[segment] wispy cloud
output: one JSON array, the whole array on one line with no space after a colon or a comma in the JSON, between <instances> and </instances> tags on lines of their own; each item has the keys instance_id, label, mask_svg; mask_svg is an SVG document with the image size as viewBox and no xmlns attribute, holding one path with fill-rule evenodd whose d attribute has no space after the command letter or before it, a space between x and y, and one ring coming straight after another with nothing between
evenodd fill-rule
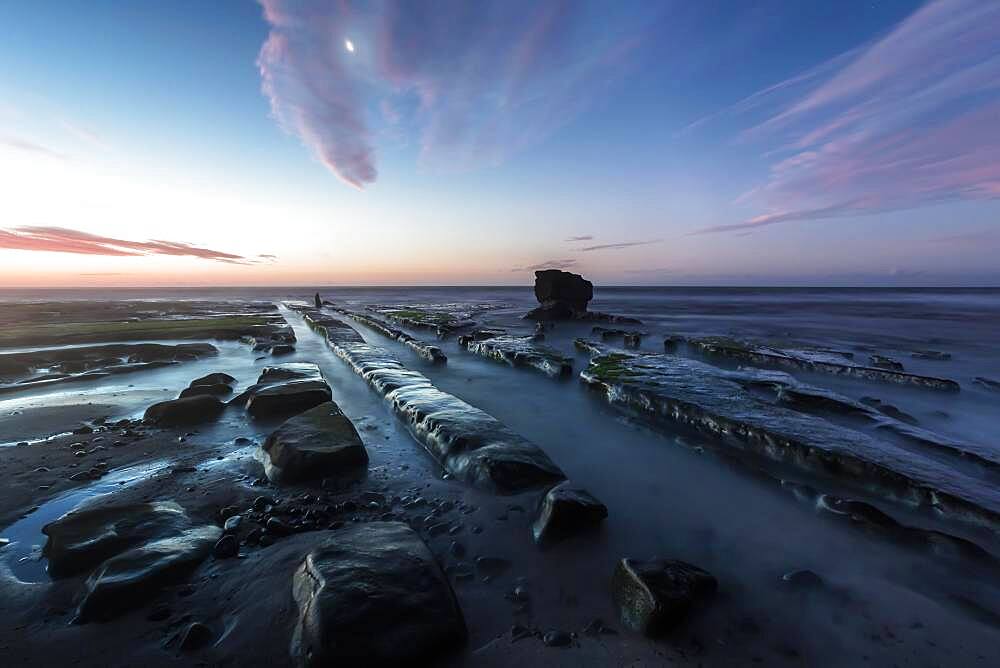
<instances>
[{"instance_id":1,"label":"wispy cloud","mask_svg":"<svg viewBox=\"0 0 1000 668\"><path fill-rule=\"evenodd\" d=\"M511 273L521 272L536 271L546 269L565 269L575 266L578 262L574 259L559 259L555 260L549 260L536 264L511 269Z\"/></svg>"},{"instance_id":2,"label":"wispy cloud","mask_svg":"<svg viewBox=\"0 0 1000 668\"><path fill-rule=\"evenodd\" d=\"M583 235L579 236L570 236L565 239L566 242L576 242L593 240L595 236L589 235Z\"/></svg>"},{"instance_id":3,"label":"wispy cloud","mask_svg":"<svg viewBox=\"0 0 1000 668\"><path fill-rule=\"evenodd\" d=\"M443 0L430 4L414 2L375 2L365 7L341 2L259 0L270 31L257 59L264 92L270 100L273 115L284 128L299 137L330 170L350 185L361 189L378 178L376 141L380 125L390 125L417 138L422 165L448 171L501 163L511 155L541 141L610 92L627 68L643 36L662 9L657 7L611 10L607 4L574 1L479 3L462 0Z\"/></svg>"},{"instance_id":4,"label":"wispy cloud","mask_svg":"<svg viewBox=\"0 0 1000 668\"><path fill-rule=\"evenodd\" d=\"M138 242L105 237L67 228L34 226L24 226L11 229L0 229L0 249L55 252L107 256L132 256L155 255L186 256L232 264L251 264L255 262L242 256L183 243L160 240Z\"/></svg>"},{"instance_id":5,"label":"wispy cloud","mask_svg":"<svg viewBox=\"0 0 1000 668\"><path fill-rule=\"evenodd\" d=\"M648 240L632 242L625 242L605 244L584 247L579 249L581 251L593 251L609 249L617 249L654 244L662 241L662 239L651 239L653 240Z\"/></svg>"},{"instance_id":6,"label":"wispy cloud","mask_svg":"<svg viewBox=\"0 0 1000 668\"><path fill-rule=\"evenodd\" d=\"M0 145L22 151L37 153L52 158L61 160L66 159L65 155L40 144L20 138L7 136L8 137L0 137Z\"/></svg>"},{"instance_id":7,"label":"wispy cloud","mask_svg":"<svg viewBox=\"0 0 1000 668\"><path fill-rule=\"evenodd\" d=\"M1000 86L1000 4L975 0L933 0L912 14L882 38L750 97L726 113L738 114L770 105L771 113L762 121L749 126L741 135L746 141L769 141L778 146L767 153L773 158L767 182L740 200L763 208L768 212L739 223L704 228L695 233L743 231L783 222L825 219L912 208L940 201L1000 198ZM789 104L777 95L805 83Z\"/></svg>"},{"instance_id":8,"label":"wispy cloud","mask_svg":"<svg viewBox=\"0 0 1000 668\"><path fill-rule=\"evenodd\" d=\"M58 124L66 131L72 135L77 139L93 147L105 152L111 151L111 146L99 135L93 131L64 119L61 119Z\"/></svg>"}]
</instances>

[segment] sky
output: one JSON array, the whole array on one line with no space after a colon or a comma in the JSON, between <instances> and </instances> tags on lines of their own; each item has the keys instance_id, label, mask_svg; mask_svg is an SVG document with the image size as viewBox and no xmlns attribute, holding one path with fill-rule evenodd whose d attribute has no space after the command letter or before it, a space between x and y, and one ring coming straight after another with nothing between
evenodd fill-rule
<instances>
[{"instance_id":1,"label":"sky","mask_svg":"<svg viewBox=\"0 0 1000 668\"><path fill-rule=\"evenodd\" d=\"M530 285L536 268L564 268L607 285L1000 285L1000 3L980 0L644 1L350 2L346 0L174 0L170 2L0 0L0 287L287 285Z\"/></svg>"}]
</instances>

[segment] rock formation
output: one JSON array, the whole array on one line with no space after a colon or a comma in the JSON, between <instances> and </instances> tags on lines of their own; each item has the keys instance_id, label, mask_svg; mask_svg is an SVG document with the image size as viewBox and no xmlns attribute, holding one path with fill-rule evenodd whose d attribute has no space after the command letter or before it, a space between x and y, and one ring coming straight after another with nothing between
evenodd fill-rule
<instances>
[{"instance_id":1,"label":"rock formation","mask_svg":"<svg viewBox=\"0 0 1000 668\"><path fill-rule=\"evenodd\" d=\"M535 280L534 293L541 305L526 314L525 318L537 320L555 320L576 318L587 311L587 305L593 297L593 284L579 275L554 269L535 271Z\"/></svg>"}]
</instances>

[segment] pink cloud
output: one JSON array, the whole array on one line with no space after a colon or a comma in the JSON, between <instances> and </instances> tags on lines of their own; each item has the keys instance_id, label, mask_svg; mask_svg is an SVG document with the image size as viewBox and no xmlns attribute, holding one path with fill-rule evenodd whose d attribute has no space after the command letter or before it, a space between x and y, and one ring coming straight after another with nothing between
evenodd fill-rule
<instances>
[{"instance_id":1,"label":"pink cloud","mask_svg":"<svg viewBox=\"0 0 1000 668\"><path fill-rule=\"evenodd\" d=\"M0 249L5 249L110 256L128 256L161 255L194 257L231 264L250 264L254 262L239 255L199 247L184 243L159 240L140 242L105 237L67 228L36 226L25 226L6 230L0 228Z\"/></svg>"},{"instance_id":2,"label":"pink cloud","mask_svg":"<svg viewBox=\"0 0 1000 668\"><path fill-rule=\"evenodd\" d=\"M299 137L330 170L353 187L362 188L378 179L376 138L398 135L381 132L379 126L391 125L414 134L421 164L445 172L501 163L520 150L544 140L599 99L621 78L650 18L650 11L623 12L599 22L588 21L589 12L606 7L564 0L543 3L482 3L448 0L433 3L379 2L363 9L341 2L259 0L271 31L257 58L264 92L270 100L273 115L286 130ZM356 46L352 53L343 46L347 38Z\"/></svg>"},{"instance_id":3,"label":"pink cloud","mask_svg":"<svg viewBox=\"0 0 1000 668\"><path fill-rule=\"evenodd\" d=\"M1000 109L1000 4L966 0L934 0L912 14L881 39L838 58L813 70L825 74L818 82L809 76L810 88L797 99L772 111L769 117L741 133L744 140L777 142L767 181L737 200L740 205L758 205L767 212L739 223L702 229L695 233L728 232L798 220L814 220L913 208L936 202L961 199L991 199L1000 196ZM782 105L772 94L805 80L800 76L749 97L754 107ZM731 113L743 113L749 102L743 101Z\"/></svg>"}]
</instances>

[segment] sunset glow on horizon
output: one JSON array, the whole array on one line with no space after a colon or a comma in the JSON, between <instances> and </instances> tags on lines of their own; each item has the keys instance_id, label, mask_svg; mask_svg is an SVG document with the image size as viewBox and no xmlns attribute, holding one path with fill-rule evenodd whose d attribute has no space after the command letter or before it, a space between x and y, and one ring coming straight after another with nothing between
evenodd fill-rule
<instances>
[{"instance_id":1,"label":"sunset glow on horizon","mask_svg":"<svg viewBox=\"0 0 1000 668\"><path fill-rule=\"evenodd\" d=\"M724 2L712 7L683 3L440 3L432 14L411 3L332 3L261 0L257 3L158 3L140 8L110 2L13 4L6 14L13 31L0 47L0 117L0 288L231 285L529 285L538 267L564 268L606 285L998 285L1000 274L1000 5L969 0L896 1L847 8L810 3L791 11Z\"/></svg>"}]
</instances>

